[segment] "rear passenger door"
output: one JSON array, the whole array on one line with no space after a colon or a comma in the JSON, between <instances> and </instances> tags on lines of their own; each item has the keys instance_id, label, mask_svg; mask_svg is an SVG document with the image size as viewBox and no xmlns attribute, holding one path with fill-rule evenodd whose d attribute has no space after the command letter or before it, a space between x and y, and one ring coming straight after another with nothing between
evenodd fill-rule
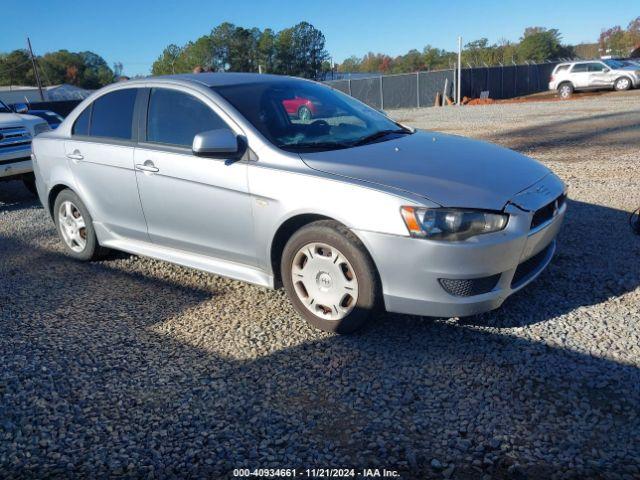
<instances>
[{"instance_id":1,"label":"rear passenger door","mask_svg":"<svg viewBox=\"0 0 640 480\"><path fill-rule=\"evenodd\" d=\"M99 238L104 230L122 237L148 241L147 230L140 203L134 170L133 158L136 133L135 117L134 112L136 108L139 89L133 88L126 88L112 91L98 98L82 112L73 125L71 138L65 141L65 153L76 181L78 193L91 213Z\"/></svg>"},{"instance_id":2,"label":"rear passenger door","mask_svg":"<svg viewBox=\"0 0 640 480\"><path fill-rule=\"evenodd\" d=\"M197 157L192 152L193 139L196 134L210 130L229 127L204 96L198 92L188 93L182 90L163 87L150 89L146 120L141 128L141 140L135 152L136 175L141 199L151 241L159 245L245 264L255 264L252 211L247 179L247 165L244 161L230 162L223 159Z\"/></svg>"},{"instance_id":3,"label":"rear passenger door","mask_svg":"<svg viewBox=\"0 0 640 480\"><path fill-rule=\"evenodd\" d=\"M588 64L583 63L581 64L574 64L574 65L571 71L570 79L573 84L574 88L589 88L589 79Z\"/></svg>"}]
</instances>

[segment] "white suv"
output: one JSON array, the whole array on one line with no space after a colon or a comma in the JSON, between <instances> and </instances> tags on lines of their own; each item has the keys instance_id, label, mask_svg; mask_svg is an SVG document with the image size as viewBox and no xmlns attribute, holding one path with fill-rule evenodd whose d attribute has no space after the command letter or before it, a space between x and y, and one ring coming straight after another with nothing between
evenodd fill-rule
<instances>
[{"instance_id":1,"label":"white suv","mask_svg":"<svg viewBox=\"0 0 640 480\"><path fill-rule=\"evenodd\" d=\"M574 91L595 90L604 89L627 90L633 87L636 88L640 86L640 67L628 66L618 60L608 59L604 60L583 61L557 64L550 78L549 90L557 90L560 97L564 99L569 98Z\"/></svg>"},{"instance_id":2,"label":"white suv","mask_svg":"<svg viewBox=\"0 0 640 480\"><path fill-rule=\"evenodd\" d=\"M42 132L50 130L48 123L38 116L22 114L26 109L26 105L16 109L16 113L0 100L0 181L18 179L22 179L29 190L35 194L36 190L31 157L31 146L32 138Z\"/></svg>"}]
</instances>

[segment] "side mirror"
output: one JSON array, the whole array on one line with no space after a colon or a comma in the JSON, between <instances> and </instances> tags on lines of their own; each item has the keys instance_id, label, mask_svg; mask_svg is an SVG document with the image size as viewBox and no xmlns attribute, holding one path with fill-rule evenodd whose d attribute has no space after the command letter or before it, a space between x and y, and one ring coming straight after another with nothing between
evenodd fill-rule
<instances>
[{"instance_id":1,"label":"side mirror","mask_svg":"<svg viewBox=\"0 0 640 480\"><path fill-rule=\"evenodd\" d=\"M28 106L24 103L19 103L14 105L14 111L19 114L24 114L28 113Z\"/></svg>"},{"instance_id":2,"label":"side mirror","mask_svg":"<svg viewBox=\"0 0 640 480\"><path fill-rule=\"evenodd\" d=\"M192 146L192 151L196 156L238 160L243 156L247 148L246 143L242 137L238 137L234 132L229 129L223 128L198 133L194 138Z\"/></svg>"},{"instance_id":3,"label":"side mirror","mask_svg":"<svg viewBox=\"0 0 640 480\"><path fill-rule=\"evenodd\" d=\"M610 70L609 68L604 68L603 71L603 73L607 73L611 71Z\"/></svg>"}]
</instances>

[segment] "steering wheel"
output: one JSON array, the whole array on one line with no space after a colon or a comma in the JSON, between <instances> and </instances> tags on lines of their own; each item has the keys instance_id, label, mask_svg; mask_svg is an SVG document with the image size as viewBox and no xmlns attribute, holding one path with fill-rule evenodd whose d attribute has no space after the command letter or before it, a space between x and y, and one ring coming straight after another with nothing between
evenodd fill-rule
<instances>
[{"instance_id":1,"label":"steering wheel","mask_svg":"<svg viewBox=\"0 0 640 480\"><path fill-rule=\"evenodd\" d=\"M309 124L309 128L315 131L317 131L321 133L326 133L330 130L330 126L327 121L320 119L321 120L316 120Z\"/></svg>"}]
</instances>

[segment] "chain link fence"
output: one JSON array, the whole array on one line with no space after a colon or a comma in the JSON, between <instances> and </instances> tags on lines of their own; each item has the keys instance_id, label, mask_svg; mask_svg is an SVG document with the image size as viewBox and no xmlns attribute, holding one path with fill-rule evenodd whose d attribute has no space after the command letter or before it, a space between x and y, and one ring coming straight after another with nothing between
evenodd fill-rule
<instances>
[{"instance_id":1,"label":"chain link fence","mask_svg":"<svg viewBox=\"0 0 640 480\"><path fill-rule=\"evenodd\" d=\"M453 99L455 95L456 70L440 70L405 74L375 76L364 78L345 79L324 82L332 87L350 95L377 109L389 109L427 107L434 105L437 93L444 94ZM557 63L550 63L466 68L462 69L461 95L473 98L479 98L482 92L488 92L488 97L496 99L506 99L545 91L548 87L548 79Z\"/></svg>"}]
</instances>

